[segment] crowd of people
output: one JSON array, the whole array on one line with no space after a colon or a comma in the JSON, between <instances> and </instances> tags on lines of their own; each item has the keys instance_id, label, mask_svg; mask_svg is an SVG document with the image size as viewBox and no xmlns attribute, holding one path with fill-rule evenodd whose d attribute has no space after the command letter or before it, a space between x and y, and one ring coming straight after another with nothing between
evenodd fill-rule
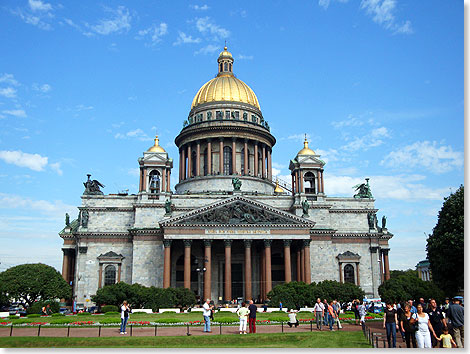
<instances>
[{"instance_id":1,"label":"crowd of people","mask_svg":"<svg viewBox=\"0 0 470 354\"><path fill-rule=\"evenodd\" d=\"M390 347L396 347L396 340L398 332L406 343L407 348L430 348L435 347L451 348L453 347L464 348L464 307L459 297L456 297L451 304L448 298L443 306L438 307L435 299L430 299L427 304L422 297L416 304L413 300L396 304L387 301L382 327L386 329L388 345Z\"/></svg>"}]
</instances>

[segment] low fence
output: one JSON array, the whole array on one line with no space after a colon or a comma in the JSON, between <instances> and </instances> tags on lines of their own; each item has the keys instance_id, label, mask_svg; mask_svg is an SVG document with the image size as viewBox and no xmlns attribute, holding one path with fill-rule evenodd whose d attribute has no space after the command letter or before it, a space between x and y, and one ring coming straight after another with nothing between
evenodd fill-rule
<instances>
[{"instance_id":1,"label":"low fence","mask_svg":"<svg viewBox=\"0 0 470 354\"><path fill-rule=\"evenodd\" d=\"M79 337L90 337L113 336L119 335L120 325L101 325L99 324L91 326L69 325L50 325L46 324L30 325L13 325L0 327L0 337L12 336ZM190 336L194 334L202 334L204 325L201 321L201 323L187 323L184 325L158 324L128 324L127 331L130 336L152 336L185 335ZM277 333L300 332L312 332L316 326L315 321L310 320L308 321L299 321L298 327L293 326L289 327L287 322L276 322L267 324L262 322L256 323L257 333ZM227 324L223 323L211 322L212 334L232 334L239 333L239 326L235 323Z\"/></svg>"},{"instance_id":2,"label":"low fence","mask_svg":"<svg viewBox=\"0 0 470 354\"><path fill-rule=\"evenodd\" d=\"M365 323L362 327L363 331L365 337L369 343L373 348L387 348L387 340L386 336L387 335L382 332L378 332L374 329L366 325Z\"/></svg>"}]
</instances>

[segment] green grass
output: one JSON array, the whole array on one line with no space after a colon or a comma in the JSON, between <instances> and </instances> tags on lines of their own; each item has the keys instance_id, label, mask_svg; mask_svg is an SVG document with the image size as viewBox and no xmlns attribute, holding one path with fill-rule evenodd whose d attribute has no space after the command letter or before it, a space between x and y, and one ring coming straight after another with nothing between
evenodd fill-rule
<instances>
[{"instance_id":1,"label":"green grass","mask_svg":"<svg viewBox=\"0 0 470 354\"><path fill-rule=\"evenodd\" d=\"M252 334L244 336L234 335L202 336L148 337L116 337L94 338L66 338L44 337L6 337L0 338L0 347L5 348L78 348L117 347L122 348L129 347L134 348L138 347L175 348L371 348L361 331L357 332L338 332L293 333L289 334Z\"/></svg>"}]
</instances>

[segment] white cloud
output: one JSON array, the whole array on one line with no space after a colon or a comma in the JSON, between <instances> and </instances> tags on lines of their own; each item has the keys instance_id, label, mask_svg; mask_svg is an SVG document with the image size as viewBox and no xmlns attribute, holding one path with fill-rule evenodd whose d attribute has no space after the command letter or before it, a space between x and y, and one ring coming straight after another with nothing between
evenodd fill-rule
<instances>
[{"instance_id":1,"label":"white cloud","mask_svg":"<svg viewBox=\"0 0 470 354\"><path fill-rule=\"evenodd\" d=\"M57 163L53 163L49 164L50 168L54 171L59 175L61 176L63 175L63 171L62 171L60 162L55 162Z\"/></svg>"},{"instance_id":2,"label":"white cloud","mask_svg":"<svg viewBox=\"0 0 470 354\"><path fill-rule=\"evenodd\" d=\"M319 6L324 8L326 10L329 6L331 1L329 0L319 0L318 2ZM344 3L348 2L348 0L335 0L342 3Z\"/></svg>"},{"instance_id":3,"label":"white cloud","mask_svg":"<svg viewBox=\"0 0 470 354\"><path fill-rule=\"evenodd\" d=\"M10 74L6 73L0 76L0 83L4 83L15 86L19 86L20 85L18 81L15 79L13 74Z\"/></svg>"},{"instance_id":4,"label":"white cloud","mask_svg":"<svg viewBox=\"0 0 470 354\"><path fill-rule=\"evenodd\" d=\"M95 108L92 106L88 106L81 104L80 104L75 107L76 111L82 111L91 110Z\"/></svg>"},{"instance_id":5,"label":"white cloud","mask_svg":"<svg viewBox=\"0 0 470 354\"><path fill-rule=\"evenodd\" d=\"M340 129L348 127L356 127L364 125L366 122L371 123L372 123L372 119L367 120L356 117L351 114L344 120L342 121L335 121L331 122L332 126L337 129Z\"/></svg>"},{"instance_id":6,"label":"white cloud","mask_svg":"<svg viewBox=\"0 0 470 354\"><path fill-rule=\"evenodd\" d=\"M41 0L29 0L29 4L30 8L33 12L36 11L51 11L52 9L52 8L51 4L42 2Z\"/></svg>"},{"instance_id":7,"label":"white cloud","mask_svg":"<svg viewBox=\"0 0 470 354\"><path fill-rule=\"evenodd\" d=\"M142 129L138 128L138 129L133 130L123 134L122 133L118 133L113 136L117 139L127 139L132 138L137 139L141 141L148 141L152 140Z\"/></svg>"},{"instance_id":8,"label":"white cloud","mask_svg":"<svg viewBox=\"0 0 470 354\"><path fill-rule=\"evenodd\" d=\"M201 6L197 5L190 5L190 9L191 8L198 11L205 11L210 9L210 7L206 4L205 4Z\"/></svg>"},{"instance_id":9,"label":"white cloud","mask_svg":"<svg viewBox=\"0 0 470 354\"><path fill-rule=\"evenodd\" d=\"M138 168L131 168L128 170L128 174L135 177L139 177L140 175L140 169Z\"/></svg>"},{"instance_id":10,"label":"white cloud","mask_svg":"<svg viewBox=\"0 0 470 354\"><path fill-rule=\"evenodd\" d=\"M34 83L32 86L33 90L38 91L44 93L45 93L49 92L52 88L49 84L45 84L41 85Z\"/></svg>"},{"instance_id":11,"label":"white cloud","mask_svg":"<svg viewBox=\"0 0 470 354\"><path fill-rule=\"evenodd\" d=\"M114 33L120 33L129 31L131 27L131 23L132 17L129 11L126 7L122 6L118 6L117 9L105 8L105 11L110 14L109 18L99 20L97 25L92 25L86 24L88 28L89 28L94 32L101 35L108 35Z\"/></svg>"},{"instance_id":12,"label":"white cloud","mask_svg":"<svg viewBox=\"0 0 470 354\"><path fill-rule=\"evenodd\" d=\"M239 54L237 57L237 59L242 60L253 60L254 57L251 55L247 55Z\"/></svg>"},{"instance_id":13,"label":"white cloud","mask_svg":"<svg viewBox=\"0 0 470 354\"><path fill-rule=\"evenodd\" d=\"M381 145L384 143L384 139L390 137L389 130L385 127L380 127L374 129L369 133L361 137L355 137L351 142L340 148L343 150L348 151L367 150L372 147L376 147Z\"/></svg>"},{"instance_id":14,"label":"white cloud","mask_svg":"<svg viewBox=\"0 0 470 354\"><path fill-rule=\"evenodd\" d=\"M161 37L167 34L168 34L168 25L165 23L160 23L158 26L154 24L150 27L144 30L140 30L138 33L138 36L136 36L136 39L142 39L148 35L149 35L151 40L152 44L155 44L161 41Z\"/></svg>"},{"instance_id":15,"label":"white cloud","mask_svg":"<svg viewBox=\"0 0 470 354\"><path fill-rule=\"evenodd\" d=\"M2 150L0 153L0 159L7 163L16 165L20 167L26 167L32 170L37 171L44 171L45 166L48 164L48 158L42 156L38 154L33 154L25 153L21 151L8 151Z\"/></svg>"},{"instance_id":16,"label":"white cloud","mask_svg":"<svg viewBox=\"0 0 470 354\"><path fill-rule=\"evenodd\" d=\"M206 54L211 54L217 52L220 48L217 46L210 44L206 46L201 48L197 51L195 53L196 55L201 54L208 55Z\"/></svg>"},{"instance_id":17,"label":"white cloud","mask_svg":"<svg viewBox=\"0 0 470 354\"><path fill-rule=\"evenodd\" d=\"M27 117L26 112L24 110L20 109L15 109L17 110L3 110L2 113L7 114L12 116L24 118Z\"/></svg>"},{"instance_id":18,"label":"white cloud","mask_svg":"<svg viewBox=\"0 0 470 354\"><path fill-rule=\"evenodd\" d=\"M392 176L370 176L369 182L373 196L380 199L418 200L442 200L449 192L449 187L441 188L434 188L426 186L419 182L424 181L427 177L420 175L402 175ZM325 172L325 193L330 196L347 196L351 197L356 193L353 187L358 184L364 183L364 178L359 177L341 176L330 175Z\"/></svg>"},{"instance_id":19,"label":"white cloud","mask_svg":"<svg viewBox=\"0 0 470 354\"><path fill-rule=\"evenodd\" d=\"M23 209L39 211L41 214L58 217L64 217L65 212L71 212L76 210L75 206L65 204L65 203L59 200L53 201L54 202L43 200L35 200L18 195L2 193L0 193L0 208L5 209Z\"/></svg>"},{"instance_id":20,"label":"white cloud","mask_svg":"<svg viewBox=\"0 0 470 354\"><path fill-rule=\"evenodd\" d=\"M174 45L187 44L196 43L200 43L202 39L198 38L191 38L193 37L189 35L189 36L187 35L183 32L179 31L178 34L177 40L172 44Z\"/></svg>"},{"instance_id":21,"label":"white cloud","mask_svg":"<svg viewBox=\"0 0 470 354\"><path fill-rule=\"evenodd\" d=\"M373 21L388 30L392 30L394 33L398 33L407 34L413 33L412 26L410 21L406 21L405 23L400 25L396 23L395 15L397 0L362 0L361 3L360 8L365 10L367 14L371 16Z\"/></svg>"},{"instance_id":22,"label":"white cloud","mask_svg":"<svg viewBox=\"0 0 470 354\"><path fill-rule=\"evenodd\" d=\"M419 168L423 168L431 172L439 174L451 171L457 168L463 167L464 163L464 154L458 151L454 151L451 146L438 145L437 141L423 141L421 142L416 142L389 153L381 162L381 164L389 167L405 169Z\"/></svg>"},{"instance_id":23,"label":"white cloud","mask_svg":"<svg viewBox=\"0 0 470 354\"><path fill-rule=\"evenodd\" d=\"M212 22L212 20L208 17L204 17L202 18L196 18L196 27L200 33L205 34L209 34L213 36L212 39L216 41L223 39L228 38L231 32L227 30Z\"/></svg>"},{"instance_id":24,"label":"white cloud","mask_svg":"<svg viewBox=\"0 0 470 354\"><path fill-rule=\"evenodd\" d=\"M15 98L17 90L15 88L11 87L6 87L8 88L0 88L0 96L2 96L8 98Z\"/></svg>"},{"instance_id":25,"label":"white cloud","mask_svg":"<svg viewBox=\"0 0 470 354\"><path fill-rule=\"evenodd\" d=\"M281 138L281 140L285 140L286 139L304 143L306 137L310 144L311 136L309 133L303 134L295 134L291 135L286 138Z\"/></svg>"}]
</instances>

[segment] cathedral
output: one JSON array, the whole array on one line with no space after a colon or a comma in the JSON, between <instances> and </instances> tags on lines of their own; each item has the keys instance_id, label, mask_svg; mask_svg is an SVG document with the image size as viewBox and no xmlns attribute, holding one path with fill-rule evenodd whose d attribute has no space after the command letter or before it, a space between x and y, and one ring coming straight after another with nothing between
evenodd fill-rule
<instances>
[{"instance_id":1,"label":"cathedral","mask_svg":"<svg viewBox=\"0 0 470 354\"><path fill-rule=\"evenodd\" d=\"M203 85L193 99L188 117L175 141L179 151L178 166L173 166L173 160L155 138L154 144L138 159L140 171L138 194L103 194L100 183L87 177L78 218L70 222L67 217L65 228L58 234L63 240L63 277L73 287L73 298L77 305L90 304L90 299L101 287L121 281L159 287L185 287L191 289L200 300L209 298L219 303L239 298L263 301L274 286L290 281L317 282L328 280L353 283L361 287L368 297L378 297L378 286L390 276L388 255L389 249L388 241L393 236L385 226L385 216L379 228L373 198L368 181L358 186L356 195L348 197L329 197L324 193L328 179L324 172L325 162L309 147L307 139L289 163L292 179L289 183L278 181L272 174L272 154L276 140L263 116L257 97L252 89L234 75L234 58L225 46L217 60L218 75ZM178 181L173 191L170 187L173 167L178 170Z\"/></svg>"}]
</instances>

